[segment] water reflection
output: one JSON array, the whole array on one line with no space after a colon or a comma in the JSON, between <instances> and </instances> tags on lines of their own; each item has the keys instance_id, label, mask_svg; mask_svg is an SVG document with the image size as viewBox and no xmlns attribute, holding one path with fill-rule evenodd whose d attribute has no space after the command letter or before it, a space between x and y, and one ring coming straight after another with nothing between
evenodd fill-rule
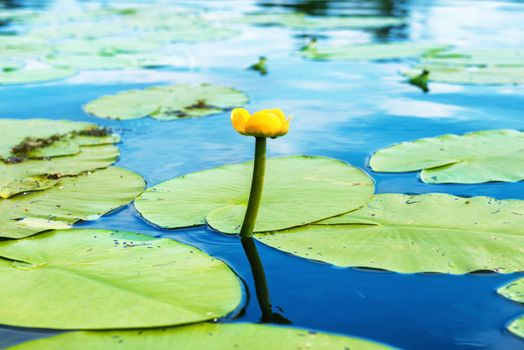
<instances>
[{"instance_id":1,"label":"water reflection","mask_svg":"<svg viewBox=\"0 0 524 350\"><path fill-rule=\"evenodd\" d=\"M257 299L261 311L261 315L260 323L292 324L292 322L280 314L273 312L267 281L263 265L259 255L253 237L242 237L241 242L242 246L250 265L254 282Z\"/></svg>"},{"instance_id":2,"label":"water reflection","mask_svg":"<svg viewBox=\"0 0 524 350\"><path fill-rule=\"evenodd\" d=\"M364 1L354 0L276 0L270 1L262 0L256 4L266 11L274 9L281 9L293 12L314 16L387 16L405 18L409 18L409 0L366 0ZM367 29L363 31L372 33L373 38L378 41L385 41L393 39L399 40L408 38L408 33L405 25L380 28Z\"/></svg>"}]
</instances>

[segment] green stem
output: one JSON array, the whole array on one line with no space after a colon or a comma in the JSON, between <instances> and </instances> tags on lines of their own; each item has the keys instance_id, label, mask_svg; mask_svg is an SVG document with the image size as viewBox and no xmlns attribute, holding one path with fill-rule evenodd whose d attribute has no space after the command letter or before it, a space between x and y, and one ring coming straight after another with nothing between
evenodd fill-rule
<instances>
[{"instance_id":1,"label":"green stem","mask_svg":"<svg viewBox=\"0 0 524 350\"><path fill-rule=\"evenodd\" d=\"M243 223L240 232L240 237L243 238L252 236L256 221L260 205L263 189L266 158L266 137L256 137L254 165L250 194L248 203Z\"/></svg>"},{"instance_id":2,"label":"green stem","mask_svg":"<svg viewBox=\"0 0 524 350\"><path fill-rule=\"evenodd\" d=\"M255 285L255 290L258 302L262 313L262 317L261 321L264 323L273 322L273 317L272 308L264 269L253 239L251 236L241 237L241 242L250 265Z\"/></svg>"}]
</instances>

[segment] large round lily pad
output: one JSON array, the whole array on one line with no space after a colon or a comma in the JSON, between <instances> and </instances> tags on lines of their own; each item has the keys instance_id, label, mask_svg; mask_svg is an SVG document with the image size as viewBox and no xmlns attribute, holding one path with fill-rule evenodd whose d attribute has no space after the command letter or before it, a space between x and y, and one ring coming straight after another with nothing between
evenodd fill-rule
<instances>
[{"instance_id":1,"label":"large round lily pad","mask_svg":"<svg viewBox=\"0 0 524 350\"><path fill-rule=\"evenodd\" d=\"M49 338L33 341L10 348L9 350L63 350L67 349L84 350L140 350L144 349L155 350L189 349L194 350L217 350L234 349L265 350L269 349L280 350L302 349L307 350L349 349L354 350L384 350L393 348L385 345L362 339L319 332L297 328L250 324L222 324L202 323L200 324L164 329L102 332L71 332Z\"/></svg>"},{"instance_id":2,"label":"large round lily pad","mask_svg":"<svg viewBox=\"0 0 524 350\"><path fill-rule=\"evenodd\" d=\"M33 69L13 70L4 71L0 71L0 85L17 84L24 84L31 83L44 82L64 79L72 76L77 73L74 70L65 68L37 68Z\"/></svg>"},{"instance_id":3,"label":"large round lily pad","mask_svg":"<svg viewBox=\"0 0 524 350\"><path fill-rule=\"evenodd\" d=\"M408 42L404 43L399 43L374 44L354 45L345 45L325 47L312 47L301 51L300 54L305 58L314 60L341 61L379 60L386 60L406 58L416 58L430 53L434 51L438 51L446 48L448 46L431 43L418 43Z\"/></svg>"},{"instance_id":4,"label":"large round lily pad","mask_svg":"<svg viewBox=\"0 0 524 350\"><path fill-rule=\"evenodd\" d=\"M412 78L419 75L424 71L429 72L428 78L430 81L454 84L485 85L511 85L524 84L524 66L517 67L503 66L472 67L464 66L449 66L437 64L424 64L403 73L407 77Z\"/></svg>"},{"instance_id":5,"label":"large round lily pad","mask_svg":"<svg viewBox=\"0 0 524 350\"><path fill-rule=\"evenodd\" d=\"M150 116L156 119L169 120L190 117L199 117L219 113L235 107L242 106L248 102L248 97L241 91L228 87L210 84L193 85L179 84L172 86L164 86L152 87L141 90L130 90L114 95L105 96L91 102L84 106L85 111L101 118L120 119L135 119Z\"/></svg>"},{"instance_id":6,"label":"large round lily pad","mask_svg":"<svg viewBox=\"0 0 524 350\"><path fill-rule=\"evenodd\" d=\"M80 152L76 155L48 158L36 160L30 160L19 163L12 163L12 164L0 162L0 198L7 198L22 192L47 189L55 185L61 177L77 175L84 172L105 168L115 162L119 154L118 150L115 146L109 145L102 145L91 147L82 147Z\"/></svg>"},{"instance_id":7,"label":"large round lily pad","mask_svg":"<svg viewBox=\"0 0 524 350\"><path fill-rule=\"evenodd\" d=\"M269 159L267 163L265 183L261 206L255 229L255 231L279 230L291 227L302 225L353 210L365 204L373 194L374 188L373 181L362 171L338 160L321 157L293 156ZM252 172L252 162L229 165L190 174L170 180L147 189L135 202L135 206L145 219L164 228L177 228L204 224L207 220L208 224L217 230L227 233L238 233L242 222L248 199Z\"/></svg>"},{"instance_id":8,"label":"large round lily pad","mask_svg":"<svg viewBox=\"0 0 524 350\"><path fill-rule=\"evenodd\" d=\"M520 278L519 280L513 281L497 290L499 294L509 299L520 303L524 303L524 278ZM514 334L523 338L524 338L524 315L514 320L509 324L507 328Z\"/></svg>"},{"instance_id":9,"label":"large round lily pad","mask_svg":"<svg viewBox=\"0 0 524 350\"><path fill-rule=\"evenodd\" d=\"M7 199L0 199L0 237L11 238L21 238L52 229L59 229L68 228L74 223L80 220L94 220L106 213L130 202L143 191L145 184L143 178L132 172L116 167L109 168L78 176L61 178L55 186L45 190L33 192L27 194L15 196Z\"/></svg>"},{"instance_id":10,"label":"large round lily pad","mask_svg":"<svg viewBox=\"0 0 524 350\"><path fill-rule=\"evenodd\" d=\"M401 25L405 22L399 18L383 16L358 16L346 17L338 16L322 17L308 16L298 13L275 13L271 14L261 13L252 13L234 21L257 25L270 26L281 26L296 29L354 29L381 28Z\"/></svg>"},{"instance_id":11,"label":"large round lily pad","mask_svg":"<svg viewBox=\"0 0 524 350\"><path fill-rule=\"evenodd\" d=\"M5 58L19 58L36 57L49 52L50 48L47 41L45 40L18 35L0 35L0 57Z\"/></svg>"},{"instance_id":12,"label":"large round lily pad","mask_svg":"<svg viewBox=\"0 0 524 350\"><path fill-rule=\"evenodd\" d=\"M0 160L4 160L17 155L13 150L25 148L24 143L28 140L39 140L41 144L45 144L44 148L40 147L36 148L41 152L45 152L42 150L53 146L52 155L48 153L44 154L40 153L36 156L59 156L74 154L79 151L77 142L73 142L73 147L70 142L60 143L60 149L56 149L55 143L69 139L73 135L80 134L89 134L89 132L98 128L96 124L77 122L62 120L28 119L0 119ZM30 152L37 150L30 148ZM117 142L117 140L108 142L109 143Z\"/></svg>"},{"instance_id":13,"label":"large round lily pad","mask_svg":"<svg viewBox=\"0 0 524 350\"><path fill-rule=\"evenodd\" d=\"M63 42L56 46L57 50L64 53L75 54L96 54L107 55L121 53L134 53L154 50L159 48L162 46L158 41L148 40L147 41L140 38L126 37L111 37L109 38L68 40Z\"/></svg>"},{"instance_id":14,"label":"large round lily pad","mask_svg":"<svg viewBox=\"0 0 524 350\"><path fill-rule=\"evenodd\" d=\"M374 171L383 172L405 172L422 170L420 176L421 180L427 183L482 183L492 181L501 181L512 182L524 180L524 133L514 130L487 130L465 134L460 136L451 134L432 138L426 138L394 145L376 152L370 159L370 166Z\"/></svg>"},{"instance_id":15,"label":"large round lily pad","mask_svg":"<svg viewBox=\"0 0 524 350\"><path fill-rule=\"evenodd\" d=\"M194 248L169 239L159 239L136 233L90 229L76 229L63 231L53 231L21 240L0 242L0 284L10 287L0 289L0 323L16 326L61 329L109 329L150 327L185 324L207 320L223 316L236 309L241 300L241 289L239 280L226 264Z\"/></svg>"},{"instance_id":16,"label":"large round lily pad","mask_svg":"<svg viewBox=\"0 0 524 350\"><path fill-rule=\"evenodd\" d=\"M524 271L524 255L521 250L524 245L524 201L512 200L501 201L486 197L463 198L445 194L408 195L394 194L376 194L365 207L343 215L306 226L278 232L256 234L256 239L268 245L295 255L344 267L368 267L406 273L431 272L459 274L482 270L488 270L504 273Z\"/></svg>"}]
</instances>

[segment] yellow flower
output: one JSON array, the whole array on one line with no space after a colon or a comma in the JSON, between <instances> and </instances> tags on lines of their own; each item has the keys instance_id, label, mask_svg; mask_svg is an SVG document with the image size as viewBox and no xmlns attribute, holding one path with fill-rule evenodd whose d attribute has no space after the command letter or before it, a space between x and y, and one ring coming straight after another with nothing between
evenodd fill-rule
<instances>
[{"instance_id":1,"label":"yellow flower","mask_svg":"<svg viewBox=\"0 0 524 350\"><path fill-rule=\"evenodd\" d=\"M251 115L245 108L235 108L231 114L231 121L236 131L243 135L259 137L266 137L275 138L287 134L291 118L286 118L284 113L279 109L260 110Z\"/></svg>"}]
</instances>

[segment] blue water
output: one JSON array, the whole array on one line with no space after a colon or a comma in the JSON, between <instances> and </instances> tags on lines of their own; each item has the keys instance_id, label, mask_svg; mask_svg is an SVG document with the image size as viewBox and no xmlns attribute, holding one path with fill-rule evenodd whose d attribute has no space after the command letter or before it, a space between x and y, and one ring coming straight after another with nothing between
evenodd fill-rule
<instances>
[{"instance_id":1,"label":"blue water","mask_svg":"<svg viewBox=\"0 0 524 350\"><path fill-rule=\"evenodd\" d=\"M271 156L295 154L322 155L341 159L366 170L375 179L377 192L425 193L442 192L465 196L484 195L500 198L524 199L524 183L495 183L476 185L427 185L419 181L416 174L375 174L367 167L367 159L377 149L398 142L448 133L461 133L483 129L506 128L524 129L524 88L517 86L470 86L431 84L431 93L425 94L403 82L397 72L407 66L407 62L356 63L309 62L292 55L292 51L303 44L300 34L313 33L277 28L246 28L240 37L220 42L176 46L173 52L186 60L190 68L150 71L86 72L64 81L42 84L0 87L0 117L68 119L94 122L112 127L123 136L118 164L142 174L150 185L190 172L251 159L254 141L233 132L227 113L199 119L162 122L151 119L117 122L90 117L81 110L82 105L102 95L155 84L208 82L234 86L249 93L251 110L278 107L295 116L290 133L285 137L270 141L269 150ZM501 350L524 349L524 341L505 331L505 325L524 311L524 307L496 295L494 289L524 274L504 275L489 273L454 276L434 274L403 274L356 269L342 269L292 256L257 243L265 269L274 308L296 326L368 338L405 349L438 350L496 349ZM524 43L524 2L472 1L331 1L326 9L312 9L315 14L390 14L406 17L409 25L390 31L342 31L324 32L333 41L368 42L400 39L431 40L461 45L492 47L522 47ZM245 282L250 295L244 310L223 322L259 322L260 315L248 264L238 239L211 231L203 227L183 230L162 230L146 224L130 205L97 221L77 225L83 227L129 230L177 240L197 247L225 261ZM211 8L211 13L261 9L259 1L176 1L187 6ZM54 332L0 327L0 348ZM269 75L263 77L244 69L261 55L269 56Z\"/></svg>"}]
</instances>

